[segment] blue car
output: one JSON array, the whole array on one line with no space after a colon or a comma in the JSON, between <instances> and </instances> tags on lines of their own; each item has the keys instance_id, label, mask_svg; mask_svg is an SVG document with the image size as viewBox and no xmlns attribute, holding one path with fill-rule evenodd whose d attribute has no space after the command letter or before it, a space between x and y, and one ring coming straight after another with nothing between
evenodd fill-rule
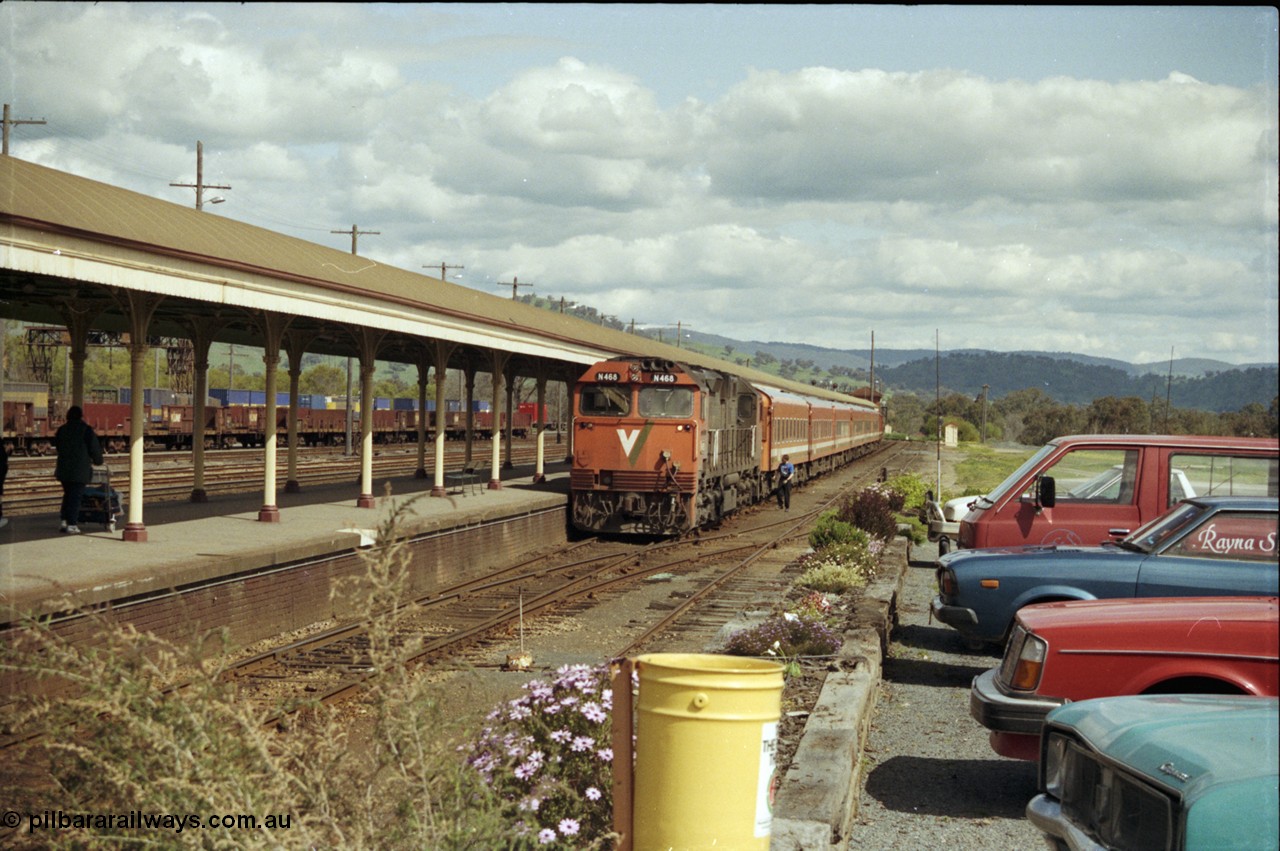
<instances>
[{"instance_id":1,"label":"blue car","mask_svg":"<svg viewBox=\"0 0 1280 851\"><path fill-rule=\"evenodd\" d=\"M939 593L931 603L935 619L956 629L971 647L1004 643L1020 607L1052 601L1134 597L1276 596L1278 581L1277 529L1278 513L1276 497L1205 497L1186 500L1120 541L1091 547L1061 545L962 550L942 556L937 571Z\"/></svg>"},{"instance_id":2,"label":"blue car","mask_svg":"<svg viewBox=\"0 0 1280 851\"><path fill-rule=\"evenodd\" d=\"M1161 849L1165 851L1219 851L1223 849L1274 849L1280 846L1280 765L1280 714L1275 697L1165 695L1102 698L1063 705L1048 715L1041 743L1038 795L1027 805L1026 814L1056 848L1075 851L1109 849Z\"/></svg>"}]
</instances>

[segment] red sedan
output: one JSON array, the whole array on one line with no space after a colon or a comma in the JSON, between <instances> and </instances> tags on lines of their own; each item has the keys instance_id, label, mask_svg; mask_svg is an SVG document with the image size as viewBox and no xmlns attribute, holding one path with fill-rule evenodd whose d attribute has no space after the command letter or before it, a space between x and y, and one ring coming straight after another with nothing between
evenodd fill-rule
<instances>
[{"instance_id":1,"label":"red sedan","mask_svg":"<svg viewBox=\"0 0 1280 851\"><path fill-rule=\"evenodd\" d=\"M1019 610L1001 665L975 678L971 689L970 714L989 731L992 748L1005 757L1038 760L1040 734L1046 714L1064 703L1099 697L1160 693L1233 694L1275 696L1280 692L1280 621L1277 597L1209 597L1120 599L1059 602L1029 606Z\"/></svg>"}]
</instances>

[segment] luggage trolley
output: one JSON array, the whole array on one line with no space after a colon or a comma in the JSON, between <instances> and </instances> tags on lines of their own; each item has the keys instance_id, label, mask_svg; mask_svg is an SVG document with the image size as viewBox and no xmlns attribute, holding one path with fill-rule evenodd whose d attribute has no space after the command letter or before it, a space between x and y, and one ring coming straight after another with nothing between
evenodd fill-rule
<instances>
[{"instance_id":1,"label":"luggage trolley","mask_svg":"<svg viewBox=\"0 0 1280 851\"><path fill-rule=\"evenodd\" d=\"M117 519L122 515L121 493L110 486L110 469L105 465L93 468L91 481L84 491L78 518L79 523L99 523L109 532L115 532Z\"/></svg>"}]
</instances>

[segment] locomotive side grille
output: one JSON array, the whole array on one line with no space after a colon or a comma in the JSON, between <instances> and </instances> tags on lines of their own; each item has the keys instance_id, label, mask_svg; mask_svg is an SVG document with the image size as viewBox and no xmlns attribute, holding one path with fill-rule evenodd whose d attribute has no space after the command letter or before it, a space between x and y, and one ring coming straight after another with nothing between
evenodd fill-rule
<instances>
[{"instance_id":1,"label":"locomotive side grille","mask_svg":"<svg viewBox=\"0 0 1280 851\"><path fill-rule=\"evenodd\" d=\"M653 471L628 471L614 470L612 474L612 487L607 489L614 491L634 491L649 492L666 490L665 485L670 481L664 473ZM571 473L571 487L575 490L591 490L597 488L595 471L574 469ZM695 490L696 478L694 473L681 471L674 476L680 493L691 493Z\"/></svg>"}]
</instances>

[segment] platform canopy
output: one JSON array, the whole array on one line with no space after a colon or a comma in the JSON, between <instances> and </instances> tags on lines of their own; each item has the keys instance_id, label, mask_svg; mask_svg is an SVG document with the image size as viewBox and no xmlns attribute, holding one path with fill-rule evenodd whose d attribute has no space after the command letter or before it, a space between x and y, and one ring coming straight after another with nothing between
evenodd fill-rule
<instances>
[{"instance_id":1,"label":"platform canopy","mask_svg":"<svg viewBox=\"0 0 1280 851\"><path fill-rule=\"evenodd\" d=\"M216 341L262 347L264 342L257 319L264 313L290 317L289 330L307 336L306 352L347 356L358 354L357 329L385 331L378 358L418 364L426 347L442 342L454 345L447 367L487 369L493 350L510 354L513 368L523 373L538 362L559 380L573 380L587 365L621 354L654 356L740 374L752 381L848 402L849 396L792 382L670 345L369 259L8 156L0 156L0 316L51 325L64 325L74 313L91 315L93 329L127 333L129 323L122 293L139 292L161 297L149 327L149 336L190 338L195 326L213 327Z\"/></svg>"}]
</instances>

